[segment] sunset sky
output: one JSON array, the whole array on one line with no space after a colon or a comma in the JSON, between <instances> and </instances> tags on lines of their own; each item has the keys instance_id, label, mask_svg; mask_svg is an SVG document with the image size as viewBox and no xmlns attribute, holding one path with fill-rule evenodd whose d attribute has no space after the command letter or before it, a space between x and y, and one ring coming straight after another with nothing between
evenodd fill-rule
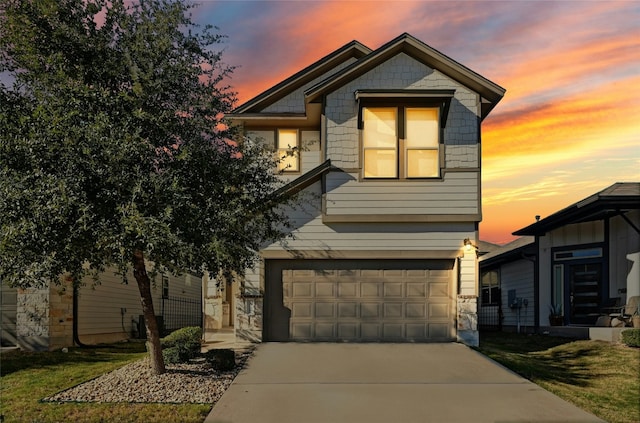
<instances>
[{"instance_id":1,"label":"sunset sky","mask_svg":"<svg viewBox=\"0 0 640 423\"><path fill-rule=\"evenodd\" d=\"M203 1L194 12L196 22L214 24L227 36L223 58L227 64L238 66L231 81L241 104L339 47L355 39L374 50L405 31L506 89L508 93L483 123L482 155L483 171L483 221L480 227L480 239L502 244L515 238L510 233L533 222L535 215L547 216L616 182L640 181L640 2L586 1Z\"/></svg>"}]
</instances>

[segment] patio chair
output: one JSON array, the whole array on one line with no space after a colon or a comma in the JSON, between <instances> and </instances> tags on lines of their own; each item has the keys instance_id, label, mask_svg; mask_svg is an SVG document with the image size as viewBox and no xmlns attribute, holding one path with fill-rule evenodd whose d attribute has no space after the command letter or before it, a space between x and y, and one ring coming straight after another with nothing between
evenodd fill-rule
<instances>
[{"instance_id":1,"label":"patio chair","mask_svg":"<svg viewBox=\"0 0 640 423\"><path fill-rule=\"evenodd\" d=\"M632 296L627 300L627 304L620 308L619 312L609 314L610 318L615 318L623 322L625 326L630 326L633 316L639 313L640 300L640 296Z\"/></svg>"}]
</instances>

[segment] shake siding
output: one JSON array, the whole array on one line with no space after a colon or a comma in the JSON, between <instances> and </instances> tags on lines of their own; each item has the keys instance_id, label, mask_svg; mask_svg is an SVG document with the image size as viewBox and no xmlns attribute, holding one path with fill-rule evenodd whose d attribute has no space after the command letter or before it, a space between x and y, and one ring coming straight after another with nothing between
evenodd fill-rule
<instances>
[{"instance_id":1,"label":"shake siding","mask_svg":"<svg viewBox=\"0 0 640 423\"><path fill-rule=\"evenodd\" d=\"M508 299L508 291L512 289L516 289L516 296L528 300L528 306L520 308L520 325L530 327L534 326L534 313L535 309L533 280L534 266L532 262L525 260L520 260L503 265L500 270L501 290L504 318L503 324L506 326L517 326L517 309L513 309L509 308Z\"/></svg>"},{"instance_id":2,"label":"shake siding","mask_svg":"<svg viewBox=\"0 0 640 423\"><path fill-rule=\"evenodd\" d=\"M312 194L308 196L309 201L300 209L292 212L294 232L294 239L289 239L283 244L275 243L267 247L266 250L281 250L285 249L300 250L318 250L322 251L341 250L367 251L372 250L431 250L435 251L460 249L462 239L475 236L474 223L345 223L325 225L322 221L320 192L320 183L316 183L308 189Z\"/></svg>"},{"instance_id":3,"label":"shake siding","mask_svg":"<svg viewBox=\"0 0 640 423\"><path fill-rule=\"evenodd\" d=\"M447 123L444 134L444 144L449 145L468 145L475 146L478 142L478 106L479 102L477 94L436 70L431 68L402 53L350 82L326 97L326 130L327 134L326 153L335 166L349 169L358 168L359 152L359 135L357 124L358 105L354 95L357 89L455 89L455 95L451 102Z\"/></svg>"},{"instance_id":4,"label":"shake siding","mask_svg":"<svg viewBox=\"0 0 640 423\"><path fill-rule=\"evenodd\" d=\"M0 281L0 296L1 332L1 346L17 345L16 334L17 294L17 288L13 288Z\"/></svg>"},{"instance_id":5,"label":"shake siding","mask_svg":"<svg viewBox=\"0 0 640 423\"><path fill-rule=\"evenodd\" d=\"M313 86L351 64L358 59L352 58L333 68L328 72L315 79L299 88L288 95L262 110L263 113L305 113L305 108L304 91Z\"/></svg>"}]
</instances>

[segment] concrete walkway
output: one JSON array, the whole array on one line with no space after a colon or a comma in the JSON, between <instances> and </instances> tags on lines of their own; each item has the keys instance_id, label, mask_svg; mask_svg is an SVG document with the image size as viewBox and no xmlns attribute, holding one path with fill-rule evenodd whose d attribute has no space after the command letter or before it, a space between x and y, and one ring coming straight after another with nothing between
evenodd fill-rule
<instances>
[{"instance_id":1,"label":"concrete walkway","mask_svg":"<svg viewBox=\"0 0 640 423\"><path fill-rule=\"evenodd\" d=\"M348 423L431 422L446 423L465 422L575 422L586 423L602 421L509 371L475 351L461 344L329 344L267 343L259 345L254 355L206 419L206 423L282 423L291 422L312 423L317 422Z\"/></svg>"}]
</instances>

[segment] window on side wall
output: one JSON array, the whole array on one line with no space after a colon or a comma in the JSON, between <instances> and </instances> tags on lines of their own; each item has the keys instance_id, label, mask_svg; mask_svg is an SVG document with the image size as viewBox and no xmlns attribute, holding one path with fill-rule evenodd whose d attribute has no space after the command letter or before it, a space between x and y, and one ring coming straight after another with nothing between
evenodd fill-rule
<instances>
[{"instance_id":1,"label":"window on side wall","mask_svg":"<svg viewBox=\"0 0 640 423\"><path fill-rule=\"evenodd\" d=\"M363 178L389 178L400 179L423 178L432 178L440 176L440 146L439 109L434 107L364 107L362 111L363 167Z\"/></svg>"},{"instance_id":2,"label":"window on side wall","mask_svg":"<svg viewBox=\"0 0 640 423\"><path fill-rule=\"evenodd\" d=\"M500 275L497 269L491 271L483 272L481 276L481 306L500 305Z\"/></svg>"},{"instance_id":3,"label":"window on side wall","mask_svg":"<svg viewBox=\"0 0 640 423\"><path fill-rule=\"evenodd\" d=\"M276 139L278 159L278 170L285 172L297 172L300 170L299 159L299 141L298 130L294 129L278 129Z\"/></svg>"},{"instance_id":4,"label":"window on side wall","mask_svg":"<svg viewBox=\"0 0 640 423\"><path fill-rule=\"evenodd\" d=\"M169 277L165 275L163 275L162 278L162 298L168 298L169 296Z\"/></svg>"}]
</instances>

